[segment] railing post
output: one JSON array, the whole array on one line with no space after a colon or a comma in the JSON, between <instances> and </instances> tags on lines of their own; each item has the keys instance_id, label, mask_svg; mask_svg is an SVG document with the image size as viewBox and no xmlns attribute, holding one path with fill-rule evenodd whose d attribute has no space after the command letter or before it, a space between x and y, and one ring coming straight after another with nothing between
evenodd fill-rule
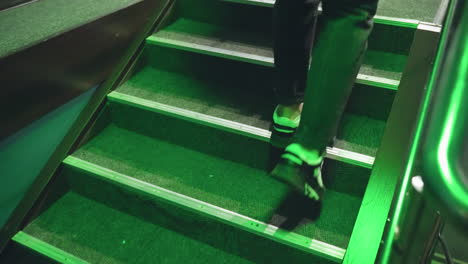
<instances>
[{"instance_id":1,"label":"railing post","mask_svg":"<svg viewBox=\"0 0 468 264\"><path fill-rule=\"evenodd\" d=\"M388 119L386 128L372 171L363 200L345 256L344 263L382 263L382 250L391 246L382 240L382 236L388 233L388 229L393 223L388 221L395 192L400 182L407 163L409 148L412 142L412 137L424 91L429 76L439 40L440 26L431 24L420 23L416 29L408 60Z\"/></svg>"}]
</instances>

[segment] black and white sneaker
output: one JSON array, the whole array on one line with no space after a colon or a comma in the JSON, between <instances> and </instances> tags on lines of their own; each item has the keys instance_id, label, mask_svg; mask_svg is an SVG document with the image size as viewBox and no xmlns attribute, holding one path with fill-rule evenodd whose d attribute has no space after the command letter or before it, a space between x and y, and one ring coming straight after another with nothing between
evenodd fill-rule
<instances>
[{"instance_id":1,"label":"black and white sneaker","mask_svg":"<svg viewBox=\"0 0 468 264\"><path fill-rule=\"evenodd\" d=\"M292 144L287 147L285 151L281 156L280 160L271 173L273 177L291 186L295 190L311 199L318 201L323 198L325 187L323 183L321 170L324 158L323 155L311 159L306 156L308 156L300 146L299 144Z\"/></svg>"}]
</instances>

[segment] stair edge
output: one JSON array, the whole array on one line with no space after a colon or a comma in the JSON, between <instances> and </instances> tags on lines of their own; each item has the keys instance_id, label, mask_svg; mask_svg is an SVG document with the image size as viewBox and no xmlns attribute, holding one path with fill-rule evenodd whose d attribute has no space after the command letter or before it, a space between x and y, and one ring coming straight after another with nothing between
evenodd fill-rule
<instances>
[{"instance_id":1,"label":"stair edge","mask_svg":"<svg viewBox=\"0 0 468 264\"><path fill-rule=\"evenodd\" d=\"M89 264L89 262L83 260L59 248L54 246L31 235L30 235L23 231L19 231L12 239L14 241L19 244L24 246L29 249L47 257L60 263L69 264Z\"/></svg>"},{"instance_id":2,"label":"stair edge","mask_svg":"<svg viewBox=\"0 0 468 264\"><path fill-rule=\"evenodd\" d=\"M110 101L127 105L184 120L204 125L231 133L237 134L266 142L270 142L271 132L267 130L220 118L207 115L168 105L130 95L121 92L113 91L107 96ZM358 166L370 169L372 168L375 158L370 156L334 147L327 147L326 152L326 157L331 159Z\"/></svg>"},{"instance_id":3,"label":"stair edge","mask_svg":"<svg viewBox=\"0 0 468 264\"><path fill-rule=\"evenodd\" d=\"M346 250L327 243L303 236L296 233L286 231L265 223L234 212L181 194L149 183L81 159L70 155L62 162L66 165L88 173L93 176L101 179L114 185L121 186L134 191L191 211L197 214L202 215L243 230L295 248L335 262L339 263L343 260Z\"/></svg>"},{"instance_id":4,"label":"stair edge","mask_svg":"<svg viewBox=\"0 0 468 264\"><path fill-rule=\"evenodd\" d=\"M147 37L146 41L148 44L190 52L231 60L254 64L274 68L274 58L260 55L254 55L247 53L238 51L234 51L221 48L192 43L158 36L157 33ZM381 88L393 90L397 90L400 82L399 80L395 80L383 77L373 76L359 73L355 82L361 84L372 86L377 88Z\"/></svg>"},{"instance_id":5,"label":"stair edge","mask_svg":"<svg viewBox=\"0 0 468 264\"><path fill-rule=\"evenodd\" d=\"M400 27L416 29L421 21L420 20L404 18L375 15L374 19L375 23L388 25ZM275 5L275 0L223 0L221 1L235 3L247 5L253 5L266 7L271 8ZM321 11L321 8L318 9Z\"/></svg>"}]
</instances>

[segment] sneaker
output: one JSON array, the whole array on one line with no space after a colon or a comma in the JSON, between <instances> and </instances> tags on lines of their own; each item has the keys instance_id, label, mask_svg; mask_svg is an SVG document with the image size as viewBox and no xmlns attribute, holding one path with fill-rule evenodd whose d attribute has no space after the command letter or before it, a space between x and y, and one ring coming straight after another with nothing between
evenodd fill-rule
<instances>
[{"instance_id":1,"label":"sneaker","mask_svg":"<svg viewBox=\"0 0 468 264\"><path fill-rule=\"evenodd\" d=\"M273 122L272 127L271 144L276 147L281 148L286 147L290 142L296 131L299 125L301 116L299 115L293 120L286 117L280 116L278 113L278 105L273 114Z\"/></svg>"},{"instance_id":2,"label":"sneaker","mask_svg":"<svg viewBox=\"0 0 468 264\"><path fill-rule=\"evenodd\" d=\"M321 170L324 158L322 154L319 158L309 159L299 144L291 144L286 149L276 166L271 173L273 177L291 186L296 191L313 200L320 201L323 197L325 187L323 183ZM305 161L309 160L309 164Z\"/></svg>"}]
</instances>

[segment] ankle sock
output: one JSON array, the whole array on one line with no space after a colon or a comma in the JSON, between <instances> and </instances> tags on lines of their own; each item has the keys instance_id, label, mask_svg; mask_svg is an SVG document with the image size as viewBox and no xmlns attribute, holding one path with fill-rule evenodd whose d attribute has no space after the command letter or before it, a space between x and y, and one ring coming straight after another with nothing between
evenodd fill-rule
<instances>
[{"instance_id":1,"label":"ankle sock","mask_svg":"<svg viewBox=\"0 0 468 264\"><path fill-rule=\"evenodd\" d=\"M314 166L318 165L322 162L324 157L324 153L321 153L317 150L308 150L301 146L301 145L297 143L293 143L286 147L285 152L287 153L283 154L283 158L287 158L293 162L299 165L302 165L304 161L305 162L309 165ZM289 153L293 153L295 155L293 155Z\"/></svg>"},{"instance_id":2,"label":"ankle sock","mask_svg":"<svg viewBox=\"0 0 468 264\"><path fill-rule=\"evenodd\" d=\"M280 106L277 106L273 114L273 118L274 124L291 128L295 128L299 125L300 121L301 115L298 115L296 118L292 119L282 116L281 117L278 113L278 107Z\"/></svg>"}]
</instances>

